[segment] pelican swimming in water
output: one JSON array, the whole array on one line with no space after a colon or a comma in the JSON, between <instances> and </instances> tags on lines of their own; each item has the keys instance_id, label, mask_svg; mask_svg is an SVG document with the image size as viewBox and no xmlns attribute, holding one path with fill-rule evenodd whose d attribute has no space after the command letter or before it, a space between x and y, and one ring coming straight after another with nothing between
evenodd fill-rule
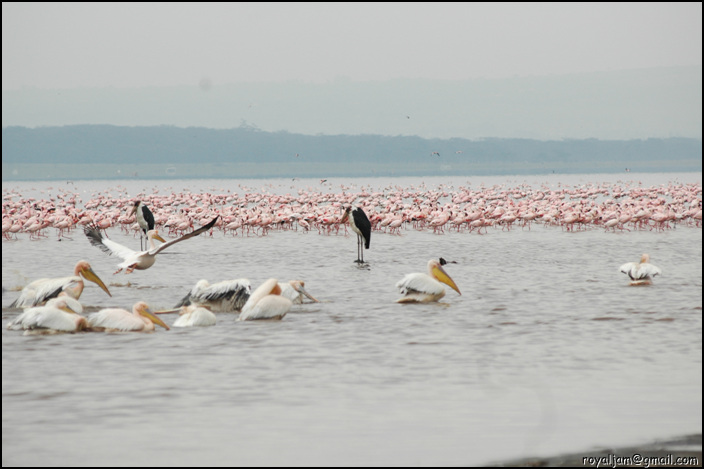
<instances>
[{"instance_id":1,"label":"pelican swimming in water","mask_svg":"<svg viewBox=\"0 0 704 469\"><path fill-rule=\"evenodd\" d=\"M147 303L140 301L133 306L132 312L119 308L106 308L90 315L88 321L91 328L96 330L113 331L132 331L151 332L155 330L155 323L169 331L169 326L167 325L151 311Z\"/></svg>"},{"instance_id":2,"label":"pelican swimming in water","mask_svg":"<svg viewBox=\"0 0 704 469\"><path fill-rule=\"evenodd\" d=\"M285 283L281 282L278 283L281 290L280 296L290 299L293 304L302 304L305 296L313 302L320 302L307 292L305 288L305 282L301 280L293 280Z\"/></svg>"},{"instance_id":3,"label":"pelican swimming in water","mask_svg":"<svg viewBox=\"0 0 704 469\"><path fill-rule=\"evenodd\" d=\"M648 285L652 284L652 277L661 274L661 269L649 263L650 258L648 254L642 254L640 262L632 262L624 264L620 267L620 271L628 275L631 280L630 285Z\"/></svg>"},{"instance_id":4,"label":"pelican swimming in water","mask_svg":"<svg viewBox=\"0 0 704 469\"><path fill-rule=\"evenodd\" d=\"M396 301L398 303L422 303L435 302L445 296L445 289L442 284L446 284L456 291L461 295L460 290L452 279L445 271L442 266L447 263L443 259L437 260L431 259L428 263L428 274L418 273L407 274L396 286L404 296Z\"/></svg>"},{"instance_id":5,"label":"pelican swimming in water","mask_svg":"<svg viewBox=\"0 0 704 469\"><path fill-rule=\"evenodd\" d=\"M135 269L139 270L143 270L147 269L153 265L156 259L157 254L167 248L177 243L198 235L212 228L219 217L219 215L207 224L185 235L165 243L156 230L152 230L147 232L150 249L145 251L134 251L124 246L109 239L103 237L99 230L96 226L86 225L84 231L91 244L99 248L110 255L115 255L123 259L122 263L118 264L119 269L114 274L121 272L124 268L126 274L132 273ZM164 243L157 247L154 242L154 238Z\"/></svg>"},{"instance_id":6,"label":"pelican swimming in water","mask_svg":"<svg viewBox=\"0 0 704 469\"><path fill-rule=\"evenodd\" d=\"M52 331L63 332L72 332L84 330L88 328L88 324L85 318L79 314L82 310L82 307L78 301L64 294L63 296L51 299L43 306L37 306L25 309L20 315L7 325L7 329L12 330L42 330L48 332Z\"/></svg>"},{"instance_id":7,"label":"pelican swimming in water","mask_svg":"<svg viewBox=\"0 0 704 469\"><path fill-rule=\"evenodd\" d=\"M183 306L177 310L179 313L178 319L173 323L173 327L188 327L211 326L216 324L216 315L205 307L194 305Z\"/></svg>"},{"instance_id":8,"label":"pelican swimming in water","mask_svg":"<svg viewBox=\"0 0 704 469\"><path fill-rule=\"evenodd\" d=\"M244 306L240 315L237 321L263 319L282 319L292 306L292 300L280 296L281 288L276 279L272 278L266 281L254 291Z\"/></svg>"},{"instance_id":9,"label":"pelican swimming in water","mask_svg":"<svg viewBox=\"0 0 704 469\"><path fill-rule=\"evenodd\" d=\"M98 285L111 297L111 294L106 286L93 270L88 262L81 260L75 266L73 276L57 278L44 278L36 280L24 287L19 296L10 306L23 308L41 305L53 298L58 297L63 292L71 298L79 299L84 288L84 278Z\"/></svg>"},{"instance_id":10,"label":"pelican swimming in water","mask_svg":"<svg viewBox=\"0 0 704 469\"><path fill-rule=\"evenodd\" d=\"M240 311L251 295L251 285L249 280L245 278L222 281L211 285L207 280L203 279L198 281L188 294L175 307L189 306L193 304L206 307L214 312L231 312Z\"/></svg>"}]
</instances>

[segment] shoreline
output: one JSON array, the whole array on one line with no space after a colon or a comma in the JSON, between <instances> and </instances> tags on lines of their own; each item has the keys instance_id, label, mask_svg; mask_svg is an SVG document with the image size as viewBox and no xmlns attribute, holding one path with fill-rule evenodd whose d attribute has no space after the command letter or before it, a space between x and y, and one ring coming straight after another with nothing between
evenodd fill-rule
<instances>
[{"instance_id":1,"label":"shoreline","mask_svg":"<svg viewBox=\"0 0 704 469\"><path fill-rule=\"evenodd\" d=\"M596 448L577 453L572 453L546 457L527 457L500 462L491 462L486 465L490 467L652 467L702 467L702 434L698 433L662 440L656 440L645 444L614 448Z\"/></svg>"}]
</instances>

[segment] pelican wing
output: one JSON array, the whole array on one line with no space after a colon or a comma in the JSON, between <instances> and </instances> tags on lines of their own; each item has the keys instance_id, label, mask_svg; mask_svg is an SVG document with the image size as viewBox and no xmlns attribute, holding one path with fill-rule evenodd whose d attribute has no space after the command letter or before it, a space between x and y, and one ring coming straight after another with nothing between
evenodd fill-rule
<instances>
[{"instance_id":1,"label":"pelican wing","mask_svg":"<svg viewBox=\"0 0 704 469\"><path fill-rule=\"evenodd\" d=\"M444 293L444 288L441 283L426 274L420 273L413 273L407 275L400 281L396 285L402 294L406 295L419 293L435 295L442 293Z\"/></svg>"},{"instance_id":2,"label":"pelican wing","mask_svg":"<svg viewBox=\"0 0 704 469\"><path fill-rule=\"evenodd\" d=\"M206 305L211 307L216 311L237 311L241 309L247 301L251 292L251 285L249 279L241 279L223 281L212 285L204 280L199 281L177 306L178 307L194 304Z\"/></svg>"},{"instance_id":3,"label":"pelican wing","mask_svg":"<svg viewBox=\"0 0 704 469\"><path fill-rule=\"evenodd\" d=\"M144 322L126 310L119 308L106 308L90 315L89 318L89 323L91 327L102 328L123 331L142 330L144 327Z\"/></svg>"},{"instance_id":4,"label":"pelican wing","mask_svg":"<svg viewBox=\"0 0 704 469\"><path fill-rule=\"evenodd\" d=\"M91 244L99 248L110 255L114 255L124 260L126 260L138 254L139 253L120 244L102 236L100 230L96 226L86 225L84 232Z\"/></svg>"},{"instance_id":5,"label":"pelican wing","mask_svg":"<svg viewBox=\"0 0 704 469\"><path fill-rule=\"evenodd\" d=\"M40 305L52 298L56 297L66 288L68 292L74 285L82 280L77 276L69 276L71 277L53 278L45 278L36 280L24 287L20 295L9 307L19 307L23 308Z\"/></svg>"},{"instance_id":6,"label":"pelican wing","mask_svg":"<svg viewBox=\"0 0 704 469\"><path fill-rule=\"evenodd\" d=\"M82 328L85 323L85 319L81 316L77 314L67 312L53 306L48 305L28 308L6 327L12 330L48 329L56 331L75 331Z\"/></svg>"},{"instance_id":7,"label":"pelican wing","mask_svg":"<svg viewBox=\"0 0 704 469\"><path fill-rule=\"evenodd\" d=\"M173 324L174 327L188 327L211 326L216 324L216 316L212 312L205 308L201 307L193 307L181 314L177 320Z\"/></svg>"},{"instance_id":8,"label":"pelican wing","mask_svg":"<svg viewBox=\"0 0 704 469\"><path fill-rule=\"evenodd\" d=\"M267 295L248 308L244 309L238 318L238 321L264 319L282 319L290 309L292 305L292 301L279 295Z\"/></svg>"},{"instance_id":9,"label":"pelican wing","mask_svg":"<svg viewBox=\"0 0 704 469\"><path fill-rule=\"evenodd\" d=\"M155 255L172 245L198 235L208 230L214 226L219 216L218 214L216 217L207 224L185 235L162 244L159 246L149 251L149 255Z\"/></svg>"},{"instance_id":10,"label":"pelican wing","mask_svg":"<svg viewBox=\"0 0 704 469\"><path fill-rule=\"evenodd\" d=\"M643 263L631 262L622 265L619 270L624 273L628 275L631 280L641 280L656 276L661 274L661 270L657 267L652 264L648 263Z\"/></svg>"}]
</instances>

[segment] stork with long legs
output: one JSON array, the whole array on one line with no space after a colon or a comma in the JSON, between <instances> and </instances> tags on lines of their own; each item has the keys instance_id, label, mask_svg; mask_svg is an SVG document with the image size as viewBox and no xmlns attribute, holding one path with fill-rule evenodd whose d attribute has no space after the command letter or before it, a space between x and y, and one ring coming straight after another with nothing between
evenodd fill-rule
<instances>
[{"instance_id":1,"label":"stork with long legs","mask_svg":"<svg viewBox=\"0 0 704 469\"><path fill-rule=\"evenodd\" d=\"M351 228L357 235L357 249L358 257L355 262L360 263L364 263L363 254L363 249L369 249L370 244L371 224L365 212L359 207L350 207L352 206L346 208L345 212L341 220L344 223L349 218Z\"/></svg>"},{"instance_id":2,"label":"stork with long legs","mask_svg":"<svg viewBox=\"0 0 704 469\"><path fill-rule=\"evenodd\" d=\"M147 232L153 230L155 226L155 220L153 215L149 208L141 201L136 201L130 211L130 214L134 214L137 222L141 229L140 236L140 250L144 250L146 246L143 240L147 240Z\"/></svg>"}]
</instances>

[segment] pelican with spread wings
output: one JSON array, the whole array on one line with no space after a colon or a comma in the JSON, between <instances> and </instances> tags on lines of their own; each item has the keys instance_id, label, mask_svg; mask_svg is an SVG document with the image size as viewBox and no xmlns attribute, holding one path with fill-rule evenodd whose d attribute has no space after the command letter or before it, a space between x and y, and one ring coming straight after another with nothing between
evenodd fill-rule
<instances>
[{"instance_id":1,"label":"pelican with spread wings","mask_svg":"<svg viewBox=\"0 0 704 469\"><path fill-rule=\"evenodd\" d=\"M177 243L196 236L208 230L213 227L219 217L219 215L207 224L185 235L167 242L160 237L157 230L150 230L147 234L149 242L149 249L145 251L135 251L102 236L99 228L93 225L86 225L84 232L88 238L91 244L99 248L110 255L114 255L123 259L122 263L118 264L119 269L114 274L121 272L124 268L127 275L135 270L143 270L147 269L153 265L156 259L156 255L165 249ZM157 246L154 241L155 239L165 243Z\"/></svg>"}]
</instances>

